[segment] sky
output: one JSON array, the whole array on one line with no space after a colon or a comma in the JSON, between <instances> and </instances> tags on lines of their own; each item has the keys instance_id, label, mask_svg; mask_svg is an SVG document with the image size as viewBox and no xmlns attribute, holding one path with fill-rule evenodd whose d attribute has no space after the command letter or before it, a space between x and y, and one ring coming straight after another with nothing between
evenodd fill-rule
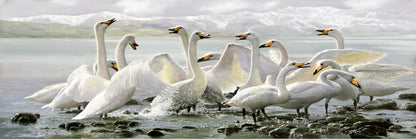
<instances>
[{"instance_id":1,"label":"sky","mask_svg":"<svg viewBox=\"0 0 416 139\"><path fill-rule=\"evenodd\" d=\"M40 15L78 15L98 12L103 11L108 11L115 12L137 17L171 17L184 16L207 15L213 15L232 14L245 11L256 12L265 12L288 7L318 7L327 6L342 9L363 9L373 11L380 11L403 12L416 13L416 0L254 0L256 1L250 0L0 0L0 19L5 19L15 17L26 17Z\"/></svg>"}]
</instances>

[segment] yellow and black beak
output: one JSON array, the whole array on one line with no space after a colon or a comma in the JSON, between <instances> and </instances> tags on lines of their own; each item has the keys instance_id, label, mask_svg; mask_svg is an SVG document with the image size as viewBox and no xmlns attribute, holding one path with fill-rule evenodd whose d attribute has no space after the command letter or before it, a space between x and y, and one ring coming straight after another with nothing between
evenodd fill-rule
<instances>
[{"instance_id":1,"label":"yellow and black beak","mask_svg":"<svg viewBox=\"0 0 416 139\"><path fill-rule=\"evenodd\" d=\"M105 21L101 22L104 24L110 25L116 21L115 18L112 18L112 19Z\"/></svg>"},{"instance_id":2,"label":"yellow and black beak","mask_svg":"<svg viewBox=\"0 0 416 139\"><path fill-rule=\"evenodd\" d=\"M361 87L358 82L356 78L353 78L351 81L352 84L359 88L361 88Z\"/></svg>"},{"instance_id":3,"label":"yellow and black beak","mask_svg":"<svg viewBox=\"0 0 416 139\"><path fill-rule=\"evenodd\" d=\"M235 37L239 37L240 38L236 40L246 40L246 39L249 34L247 33L244 34L235 36Z\"/></svg>"},{"instance_id":4,"label":"yellow and black beak","mask_svg":"<svg viewBox=\"0 0 416 139\"><path fill-rule=\"evenodd\" d=\"M135 42L129 45L134 49L132 50L136 50L136 47L140 46Z\"/></svg>"},{"instance_id":5,"label":"yellow and black beak","mask_svg":"<svg viewBox=\"0 0 416 139\"><path fill-rule=\"evenodd\" d=\"M114 62L112 68L116 71L118 71L118 65L115 63Z\"/></svg>"},{"instance_id":6,"label":"yellow and black beak","mask_svg":"<svg viewBox=\"0 0 416 139\"><path fill-rule=\"evenodd\" d=\"M315 70L313 74L314 75L315 75L323 69L323 66L321 65L319 65Z\"/></svg>"},{"instance_id":7,"label":"yellow and black beak","mask_svg":"<svg viewBox=\"0 0 416 139\"><path fill-rule=\"evenodd\" d=\"M199 58L197 62L201 62L211 60L209 59L213 56L211 55L207 55L201 58Z\"/></svg>"},{"instance_id":8,"label":"yellow and black beak","mask_svg":"<svg viewBox=\"0 0 416 139\"><path fill-rule=\"evenodd\" d=\"M318 32L322 32L319 34L316 35L328 35L328 32L333 30L331 29L324 29L320 30L315 30Z\"/></svg>"},{"instance_id":9,"label":"yellow and black beak","mask_svg":"<svg viewBox=\"0 0 416 139\"><path fill-rule=\"evenodd\" d=\"M199 35L200 39L210 38L210 34L206 34L202 33L198 32L200 33L196 33Z\"/></svg>"},{"instance_id":10,"label":"yellow and black beak","mask_svg":"<svg viewBox=\"0 0 416 139\"><path fill-rule=\"evenodd\" d=\"M266 42L266 43L259 46L259 48L263 48L270 47L273 42L274 41L270 41Z\"/></svg>"},{"instance_id":11,"label":"yellow and black beak","mask_svg":"<svg viewBox=\"0 0 416 139\"><path fill-rule=\"evenodd\" d=\"M180 29L183 27L174 27L176 28L167 29L169 30L169 34L177 34L179 30Z\"/></svg>"},{"instance_id":12,"label":"yellow and black beak","mask_svg":"<svg viewBox=\"0 0 416 139\"><path fill-rule=\"evenodd\" d=\"M296 63L294 64L300 68L306 68L310 67L309 63Z\"/></svg>"}]
</instances>

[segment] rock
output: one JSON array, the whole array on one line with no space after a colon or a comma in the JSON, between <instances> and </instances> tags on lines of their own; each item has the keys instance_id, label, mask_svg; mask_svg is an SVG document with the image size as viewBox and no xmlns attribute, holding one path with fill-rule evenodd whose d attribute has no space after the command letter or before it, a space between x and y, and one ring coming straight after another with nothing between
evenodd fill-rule
<instances>
[{"instance_id":1,"label":"rock","mask_svg":"<svg viewBox=\"0 0 416 139\"><path fill-rule=\"evenodd\" d=\"M129 138L133 137L136 135L134 133L127 130L115 130L115 132L113 133L115 133L122 137Z\"/></svg>"},{"instance_id":2,"label":"rock","mask_svg":"<svg viewBox=\"0 0 416 139\"><path fill-rule=\"evenodd\" d=\"M330 133L335 133L340 131L339 127L327 127L327 132Z\"/></svg>"},{"instance_id":3,"label":"rock","mask_svg":"<svg viewBox=\"0 0 416 139\"><path fill-rule=\"evenodd\" d=\"M281 115L273 116L275 118L281 120L285 120L290 121L296 118L298 116L295 114L289 114L285 115Z\"/></svg>"},{"instance_id":4,"label":"rock","mask_svg":"<svg viewBox=\"0 0 416 139\"><path fill-rule=\"evenodd\" d=\"M136 112L133 112L134 115L138 115L140 113Z\"/></svg>"},{"instance_id":5,"label":"rock","mask_svg":"<svg viewBox=\"0 0 416 139\"><path fill-rule=\"evenodd\" d=\"M24 125L36 123L37 119L40 118L40 114L24 113L18 113L14 115L11 119L12 122L15 123L16 123Z\"/></svg>"},{"instance_id":6,"label":"rock","mask_svg":"<svg viewBox=\"0 0 416 139\"><path fill-rule=\"evenodd\" d=\"M415 103L409 102L411 103L406 103L401 105L400 109L403 110L416 111L416 103Z\"/></svg>"},{"instance_id":7,"label":"rock","mask_svg":"<svg viewBox=\"0 0 416 139\"><path fill-rule=\"evenodd\" d=\"M344 126L346 127L342 127L340 130L341 133L346 134L350 134L348 133L352 130L356 130L354 129L356 128L350 127Z\"/></svg>"},{"instance_id":8,"label":"rock","mask_svg":"<svg viewBox=\"0 0 416 139\"><path fill-rule=\"evenodd\" d=\"M360 103L357 108L359 109L370 110L379 109L383 109L396 110L397 108L397 103L391 99L378 99L376 100L363 103Z\"/></svg>"},{"instance_id":9,"label":"rock","mask_svg":"<svg viewBox=\"0 0 416 139\"><path fill-rule=\"evenodd\" d=\"M146 135L153 137L156 137L163 136L165 135L161 132L157 130L151 130L147 132Z\"/></svg>"},{"instance_id":10,"label":"rock","mask_svg":"<svg viewBox=\"0 0 416 139\"><path fill-rule=\"evenodd\" d=\"M345 114L354 113L354 111L353 106L339 106L331 113L338 114Z\"/></svg>"},{"instance_id":11,"label":"rock","mask_svg":"<svg viewBox=\"0 0 416 139\"><path fill-rule=\"evenodd\" d=\"M363 127L367 125L372 125L380 127L387 129L392 125L393 125L390 121L390 119L384 119L380 118L382 119L374 119L367 121L359 121L353 124L353 127L356 129Z\"/></svg>"},{"instance_id":12,"label":"rock","mask_svg":"<svg viewBox=\"0 0 416 139\"><path fill-rule=\"evenodd\" d=\"M148 97L142 100L142 101L146 102L151 103L156 96L152 96L154 97Z\"/></svg>"},{"instance_id":13,"label":"rock","mask_svg":"<svg viewBox=\"0 0 416 139\"><path fill-rule=\"evenodd\" d=\"M399 125L393 125L389 127L388 131L391 132L399 132L401 128L402 130L403 126Z\"/></svg>"},{"instance_id":14,"label":"rock","mask_svg":"<svg viewBox=\"0 0 416 139\"><path fill-rule=\"evenodd\" d=\"M360 115L355 115L353 116L349 116L343 121L346 123L351 124L355 123L359 121L369 121L362 116Z\"/></svg>"},{"instance_id":15,"label":"rock","mask_svg":"<svg viewBox=\"0 0 416 139\"><path fill-rule=\"evenodd\" d=\"M331 116L326 118L326 120L328 123L332 123L336 122L343 121L347 118L346 116L342 116L338 115L339 116Z\"/></svg>"},{"instance_id":16,"label":"rock","mask_svg":"<svg viewBox=\"0 0 416 139\"><path fill-rule=\"evenodd\" d=\"M184 126L181 128L186 129L196 129L196 127L192 126Z\"/></svg>"},{"instance_id":17,"label":"rock","mask_svg":"<svg viewBox=\"0 0 416 139\"><path fill-rule=\"evenodd\" d=\"M256 130L259 126L252 124L244 124L241 126L241 130L244 131L252 131Z\"/></svg>"},{"instance_id":18,"label":"rock","mask_svg":"<svg viewBox=\"0 0 416 139\"><path fill-rule=\"evenodd\" d=\"M263 126L265 127L261 127L257 130L260 134L264 134L268 135L270 131L274 129L275 128L271 127Z\"/></svg>"},{"instance_id":19,"label":"rock","mask_svg":"<svg viewBox=\"0 0 416 139\"><path fill-rule=\"evenodd\" d=\"M123 114L130 114L132 113L127 110L126 110L121 113Z\"/></svg>"},{"instance_id":20,"label":"rock","mask_svg":"<svg viewBox=\"0 0 416 139\"><path fill-rule=\"evenodd\" d=\"M85 128L85 125L83 123L77 122L66 122L66 123L59 125L59 128L68 130L69 131L77 131L77 130Z\"/></svg>"},{"instance_id":21,"label":"rock","mask_svg":"<svg viewBox=\"0 0 416 139\"><path fill-rule=\"evenodd\" d=\"M92 121L91 126L96 127L105 127L105 124L101 122L93 122Z\"/></svg>"},{"instance_id":22,"label":"rock","mask_svg":"<svg viewBox=\"0 0 416 139\"><path fill-rule=\"evenodd\" d=\"M239 130L242 128L238 128L240 127L233 125L232 125L225 127L221 127L217 129L217 132L220 133L224 133L227 135L225 136L230 136L231 134L239 132Z\"/></svg>"},{"instance_id":23,"label":"rock","mask_svg":"<svg viewBox=\"0 0 416 139\"><path fill-rule=\"evenodd\" d=\"M374 138L378 136L387 136L387 129L385 128L373 125L366 125L363 127L361 127L356 130L352 130L349 132L349 136L353 138Z\"/></svg>"},{"instance_id":24,"label":"rock","mask_svg":"<svg viewBox=\"0 0 416 139\"><path fill-rule=\"evenodd\" d=\"M319 128L323 127L323 125L318 123L312 123L308 124L308 127L311 128Z\"/></svg>"},{"instance_id":25,"label":"rock","mask_svg":"<svg viewBox=\"0 0 416 139\"><path fill-rule=\"evenodd\" d=\"M94 129L89 132L94 133L109 133L114 132L114 130L104 129Z\"/></svg>"},{"instance_id":26,"label":"rock","mask_svg":"<svg viewBox=\"0 0 416 139\"><path fill-rule=\"evenodd\" d=\"M127 101L125 105L143 105L141 103L136 100L132 99L131 98L128 102Z\"/></svg>"},{"instance_id":27,"label":"rock","mask_svg":"<svg viewBox=\"0 0 416 139\"><path fill-rule=\"evenodd\" d=\"M408 93L401 93L403 94L399 94L398 99L405 99L416 100L416 94L414 93L406 94Z\"/></svg>"},{"instance_id":28,"label":"rock","mask_svg":"<svg viewBox=\"0 0 416 139\"><path fill-rule=\"evenodd\" d=\"M128 127L124 125L119 125L114 128L116 129L128 129Z\"/></svg>"},{"instance_id":29,"label":"rock","mask_svg":"<svg viewBox=\"0 0 416 139\"><path fill-rule=\"evenodd\" d=\"M308 132L309 132L309 128L307 127L298 127L294 129L294 132L298 134L302 134Z\"/></svg>"},{"instance_id":30,"label":"rock","mask_svg":"<svg viewBox=\"0 0 416 139\"><path fill-rule=\"evenodd\" d=\"M283 125L279 127L281 128L287 128L292 129L298 127L296 125L292 124L283 124Z\"/></svg>"},{"instance_id":31,"label":"rock","mask_svg":"<svg viewBox=\"0 0 416 139\"><path fill-rule=\"evenodd\" d=\"M314 133L306 133L301 136L303 138L319 138L320 136L320 134Z\"/></svg>"},{"instance_id":32,"label":"rock","mask_svg":"<svg viewBox=\"0 0 416 139\"><path fill-rule=\"evenodd\" d=\"M118 120L113 123L114 126L123 125L127 126L130 122L131 121L122 120Z\"/></svg>"},{"instance_id":33,"label":"rock","mask_svg":"<svg viewBox=\"0 0 416 139\"><path fill-rule=\"evenodd\" d=\"M161 131L174 132L175 130L174 129L162 128L154 128L153 130Z\"/></svg>"},{"instance_id":34,"label":"rock","mask_svg":"<svg viewBox=\"0 0 416 139\"><path fill-rule=\"evenodd\" d=\"M144 130L137 128L139 129L133 130L136 132L142 134L146 133L145 132Z\"/></svg>"},{"instance_id":35,"label":"rock","mask_svg":"<svg viewBox=\"0 0 416 139\"><path fill-rule=\"evenodd\" d=\"M130 127L135 127L140 125L140 123L138 122L132 121L128 123L127 126Z\"/></svg>"},{"instance_id":36,"label":"rock","mask_svg":"<svg viewBox=\"0 0 416 139\"><path fill-rule=\"evenodd\" d=\"M289 137L290 133L290 129L288 128L277 128L275 129L270 131L269 134L271 136L275 138L279 137L280 138L285 138Z\"/></svg>"}]
</instances>

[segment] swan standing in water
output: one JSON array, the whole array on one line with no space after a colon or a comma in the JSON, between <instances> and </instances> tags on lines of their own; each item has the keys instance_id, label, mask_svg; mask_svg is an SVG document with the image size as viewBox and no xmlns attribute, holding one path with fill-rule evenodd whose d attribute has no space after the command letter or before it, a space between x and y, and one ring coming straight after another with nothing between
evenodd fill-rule
<instances>
[{"instance_id":1,"label":"swan standing in water","mask_svg":"<svg viewBox=\"0 0 416 139\"><path fill-rule=\"evenodd\" d=\"M277 105L283 108L296 109L299 117L300 115L299 109L304 108L305 114L306 119L308 119L308 109L310 105L320 101L325 98L326 100L326 106L331 98L339 94L341 90L341 86L337 83L328 79L328 76L340 76L345 79L352 84L358 87L361 87L358 83L356 78L351 74L343 71L333 69L329 69L321 73L316 81L310 81L298 82L288 85L287 87L291 97L289 101L283 104ZM327 113L327 108L326 111Z\"/></svg>"},{"instance_id":2,"label":"swan standing in water","mask_svg":"<svg viewBox=\"0 0 416 139\"><path fill-rule=\"evenodd\" d=\"M264 108L268 106L277 104L281 104L285 103L291 99L291 95L286 87L285 78L287 74L291 71L296 69L310 67L306 64L293 62L293 63L288 64L281 70L279 74L276 82L277 82L276 86L272 86L266 85L249 87L239 92L232 98L231 97L230 101L226 103L231 106L240 108L247 109L252 112L253 121L256 123L255 110L260 109L265 116L265 117L269 119L265 112Z\"/></svg>"},{"instance_id":3,"label":"swan standing in water","mask_svg":"<svg viewBox=\"0 0 416 139\"><path fill-rule=\"evenodd\" d=\"M370 96L370 100L371 102L373 96L383 96L393 94L396 92L410 89L411 88L400 87L391 85L385 82L373 79L369 79L365 77L361 77L359 76L363 74L358 74L354 73L355 76L359 79L360 79L361 90L362 94L358 92L350 86L345 85L345 81L337 79L331 79L340 84L341 84L342 88L342 93L336 97L334 98L340 100L353 99L356 101L358 101L360 95L366 96ZM337 69L342 70L340 65L334 61L333 60L325 59L326 60L321 60L317 62L317 67L314 73L318 72L323 68L330 66L334 69ZM372 70L374 70L378 72L396 72L394 71L382 69L375 69L371 68L371 69L366 70L367 73ZM400 68L402 66L395 65L391 65L392 67L396 66L396 68ZM356 104L354 104L354 107L356 107ZM384 77L388 78L387 76Z\"/></svg>"},{"instance_id":4,"label":"swan standing in water","mask_svg":"<svg viewBox=\"0 0 416 139\"><path fill-rule=\"evenodd\" d=\"M66 87L67 83L66 82L64 83L60 83L44 87L44 88L36 92L29 96L28 96L24 98L26 99L41 103L50 103L56 96L60 91L62 89ZM118 68L115 60L110 59L108 60L107 61L107 67L110 68L114 69L116 72L118 69ZM93 72L95 75L97 68L97 63L94 63L93 68Z\"/></svg>"},{"instance_id":5,"label":"swan standing in water","mask_svg":"<svg viewBox=\"0 0 416 139\"><path fill-rule=\"evenodd\" d=\"M188 57L193 76L191 78L172 84L172 86L178 90L175 92L171 92L170 96L165 96L159 95L151 102L152 110L160 109L170 111L175 111L177 112L183 109L188 109L190 112L190 108L195 106L199 101L200 97L206 88L207 82L205 75L205 73L197 63L197 53L196 55L197 50L196 46L198 41L202 39L209 38L209 34L204 34L200 32L193 32L190 37L188 52Z\"/></svg>"}]
</instances>

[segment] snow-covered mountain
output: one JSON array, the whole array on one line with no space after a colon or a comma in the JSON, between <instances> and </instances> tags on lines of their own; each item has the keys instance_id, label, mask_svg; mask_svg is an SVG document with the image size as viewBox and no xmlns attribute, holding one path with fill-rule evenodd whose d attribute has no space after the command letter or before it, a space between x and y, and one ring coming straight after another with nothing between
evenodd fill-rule
<instances>
[{"instance_id":1,"label":"snow-covered mountain","mask_svg":"<svg viewBox=\"0 0 416 139\"><path fill-rule=\"evenodd\" d=\"M80 15L41 15L28 17L12 18L5 19L8 21L23 22L30 22L46 24L55 23L67 25L79 28L91 28L96 22L114 18L118 20L112 27L118 28L157 29L163 30L178 25L186 27L189 32L197 30L212 33L236 34L248 31L252 31L264 36L283 37L302 37L315 36L315 29L330 28L338 28L342 30L347 37L357 37L364 36L368 37L391 36L398 36L415 35L416 29L416 14L403 12L378 12L362 10L340 9L329 7L289 7L267 12L239 12L234 14L220 15L205 15L191 16L169 17L161 17L143 18L130 16L123 14L111 12L102 12Z\"/></svg>"}]
</instances>

